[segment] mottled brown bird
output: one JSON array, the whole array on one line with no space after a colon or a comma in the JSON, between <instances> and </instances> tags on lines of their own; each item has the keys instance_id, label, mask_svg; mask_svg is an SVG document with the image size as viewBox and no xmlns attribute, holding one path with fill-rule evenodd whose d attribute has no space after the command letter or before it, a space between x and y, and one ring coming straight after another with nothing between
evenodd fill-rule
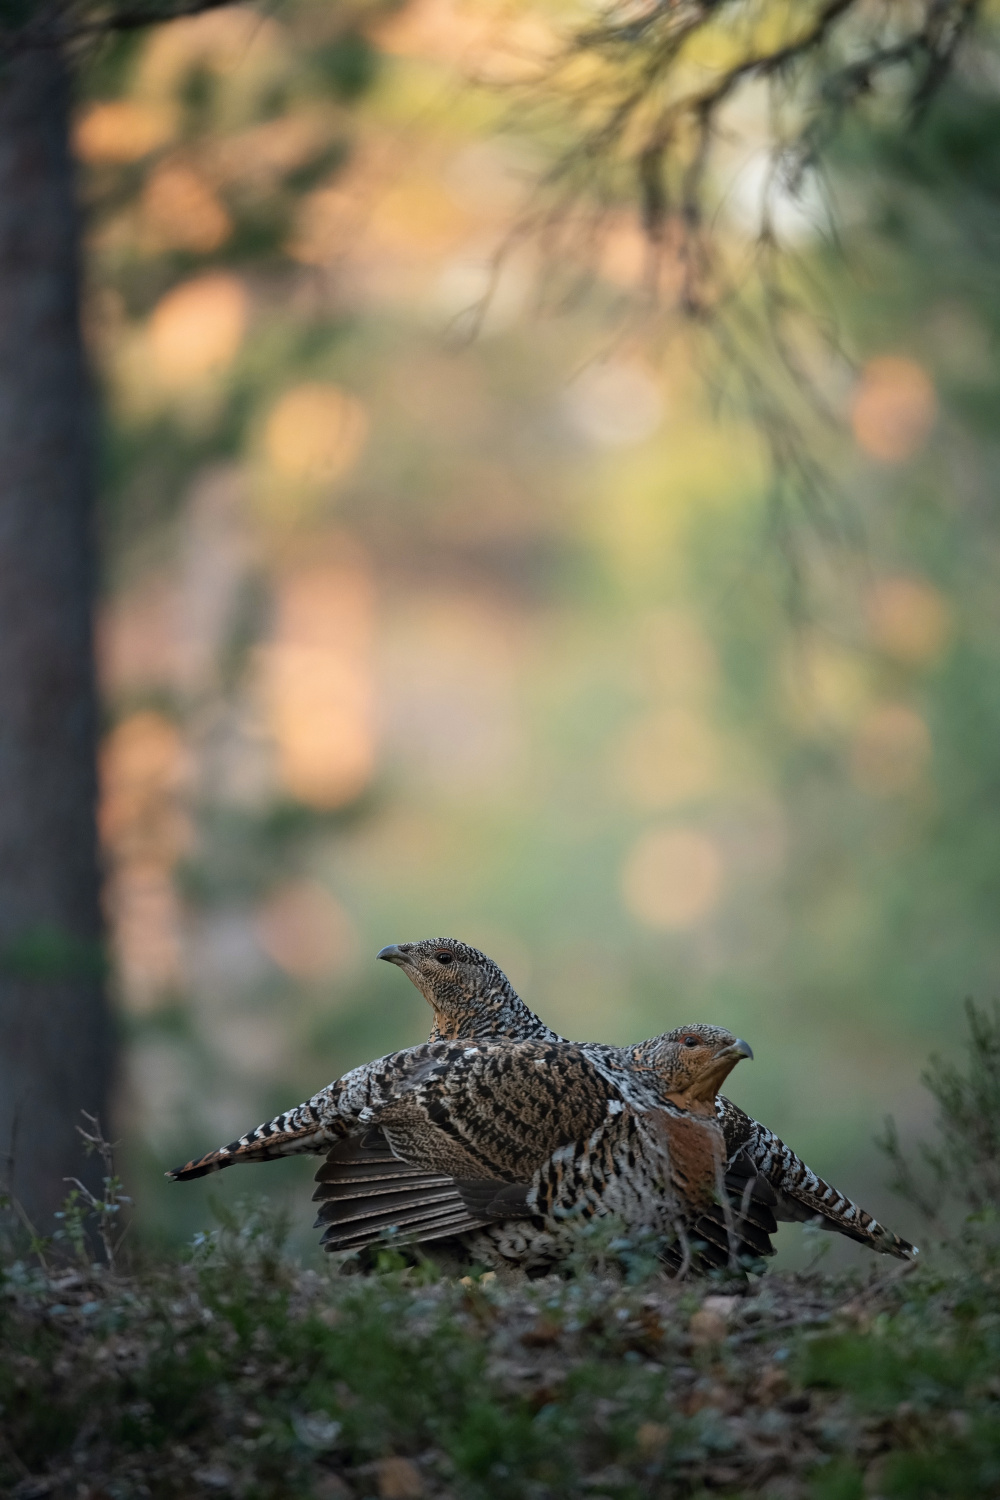
<instances>
[{"instance_id":1,"label":"mottled brown bird","mask_svg":"<svg viewBox=\"0 0 1000 1500\"><path fill-rule=\"evenodd\" d=\"M779 1137L720 1095L715 1107L725 1140L727 1187L731 1201L739 1206L752 1197L756 1215L763 1220L765 1203L770 1203L775 1220L814 1222L879 1252L911 1260L918 1251L817 1175ZM525 1005L499 967L480 951L451 938L385 947L378 956L401 967L431 1005L434 1017L430 1045L441 1046L447 1041L504 1039L564 1042ZM379 1108L405 1081L420 1049L412 1049L366 1064L320 1092L317 1096L251 1131L238 1140L167 1175L183 1181L241 1162L254 1162L302 1152L323 1153L373 1119L367 1111ZM361 1147L339 1147L322 1173L327 1186L338 1171L348 1170L343 1151L349 1150L352 1174L377 1173L389 1147L370 1137L364 1166L353 1156ZM634 1051L588 1043L588 1052L601 1055L605 1067L614 1069L616 1059L634 1055ZM442 1235L459 1230L442 1219Z\"/></svg>"},{"instance_id":2,"label":"mottled brown bird","mask_svg":"<svg viewBox=\"0 0 1000 1500\"><path fill-rule=\"evenodd\" d=\"M355 1070L303 1106L171 1175L184 1180L242 1160L261 1160L292 1151L329 1149L316 1194L327 1249L352 1251L374 1243L391 1230L418 1244L460 1235L467 1250L491 1263L513 1263L535 1271L556 1264L570 1253L583 1226L611 1213L631 1231L646 1230L662 1239L667 1264L703 1268L772 1253L768 1233L775 1225L767 1206L750 1200L737 1215L719 1197L726 1148L713 1104L719 1083L751 1049L721 1028L693 1025L625 1051L557 1041L433 1041Z\"/></svg>"},{"instance_id":3,"label":"mottled brown bird","mask_svg":"<svg viewBox=\"0 0 1000 1500\"><path fill-rule=\"evenodd\" d=\"M400 967L430 1003L434 1017L431 1037L484 1039L499 1037L553 1041L562 1039L530 1010L495 963L479 951L454 939L443 938L383 947L377 956ZM763 1178L771 1191L774 1216L781 1221L816 1222L824 1229L842 1234L877 1252L911 1260L918 1252L916 1248L890 1230L811 1170L781 1139L729 1100L720 1096L716 1108L725 1138L729 1192L741 1196L753 1175Z\"/></svg>"}]
</instances>

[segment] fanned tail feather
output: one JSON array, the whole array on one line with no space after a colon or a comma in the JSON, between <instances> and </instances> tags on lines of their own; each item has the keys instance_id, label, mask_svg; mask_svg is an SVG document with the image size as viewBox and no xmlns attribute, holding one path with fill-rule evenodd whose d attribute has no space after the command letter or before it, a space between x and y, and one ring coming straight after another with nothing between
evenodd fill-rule
<instances>
[{"instance_id":1,"label":"fanned tail feather","mask_svg":"<svg viewBox=\"0 0 1000 1500\"><path fill-rule=\"evenodd\" d=\"M488 1220L469 1213L454 1178L409 1166L393 1155L381 1130L371 1130L362 1139L352 1138L336 1144L315 1177L318 1185L312 1199L321 1203L314 1227L326 1227L321 1242L328 1252L360 1250L393 1234L408 1242L422 1242L451 1237L482 1227Z\"/></svg>"}]
</instances>

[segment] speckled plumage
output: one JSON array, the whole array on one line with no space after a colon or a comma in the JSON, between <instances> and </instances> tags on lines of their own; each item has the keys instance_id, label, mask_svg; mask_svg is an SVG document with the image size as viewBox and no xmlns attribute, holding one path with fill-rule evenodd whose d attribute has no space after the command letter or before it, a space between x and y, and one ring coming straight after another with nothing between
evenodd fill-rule
<instances>
[{"instance_id":1,"label":"speckled plumage","mask_svg":"<svg viewBox=\"0 0 1000 1500\"><path fill-rule=\"evenodd\" d=\"M410 1048L366 1063L322 1089L313 1098L260 1125L237 1140L167 1174L172 1180L190 1180L238 1163L262 1162L287 1155L324 1151L356 1127L361 1111L379 1107L416 1064ZM465 1039L564 1040L547 1028L522 1001L498 965L477 950L450 938L383 949L378 956L396 962L405 955L414 955L410 975L418 985L425 953L427 970L432 969L434 948L447 944L456 961L452 974L438 966L438 986L432 1006L434 1017L429 1043L433 1045Z\"/></svg>"},{"instance_id":2,"label":"speckled plumage","mask_svg":"<svg viewBox=\"0 0 1000 1500\"><path fill-rule=\"evenodd\" d=\"M719 1097L718 1111L730 1159L740 1151L774 1190L774 1214L777 1219L789 1222L818 1222L819 1228L837 1232L875 1251L906 1260L912 1259L919 1253L914 1246L888 1229L839 1190L821 1178L774 1133L728 1100Z\"/></svg>"},{"instance_id":3,"label":"speckled plumage","mask_svg":"<svg viewBox=\"0 0 1000 1500\"><path fill-rule=\"evenodd\" d=\"M496 1038L548 1041L566 1041L546 1026L522 1000L505 974L493 960L479 950L452 938L437 938L385 947L376 956L401 968L431 1006L433 1018L430 1041Z\"/></svg>"},{"instance_id":4,"label":"speckled plumage","mask_svg":"<svg viewBox=\"0 0 1000 1500\"><path fill-rule=\"evenodd\" d=\"M567 1044L526 1006L498 966L477 949L445 937L383 949L379 956L402 967L431 1005L434 1017L430 1043L372 1061L327 1086L310 1100L255 1128L239 1139L167 1175L179 1180L194 1178L240 1162L258 1162L296 1153L330 1153L317 1177L329 1204L338 1193L347 1198L365 1183L387 1183L379 1213L372 1209L368 1229L393 1225L410 1232L421 1218L423 1201L432 1190L426 1173L415 1167L405 1169L421 1185L402 1186L400 1163L380 1131L369 1130L382 1108L405 1089L421 1068L455 1059L455 1043L509 1040ZM775 1219L814 1221L878 1251L909 1260L916 1251L813 1172L781 1139L721 1095L715 1106L725 1143L726 1187L736 1205L753 1195L757 1219L767 1228L769 1206ZM585 1043L585 1053L609 1082L634 1086L657 1039L628 1049ZM457 1233L465 1211L457 1212L447 1174L434 1190L440 1201L437 1225L441 1235ZM607 1142L603 1137L587 1157L596 1167ZM523 1240L523 1224L511 1219L508 1233ZM717 1233L718 1223L707 1220L703 1227L706 1239ZM496 1238L503 1229L494 1222L487 1232Z\"/></svg>"},{"instance_id":5,"label":"speckled plumage","mask_svg":"<svg viewBox=\"0 0 1000 1500\"><path fill-rule=\"evenodd\" d=\"M543 1041L563 1040L527 1007L497 965L476 949L446 937L386 948L379 956L399 965L431 1005L434 1016L432 1036L451 1035L479 1039L502 1036ZM772 1189L774 1217L786 1221L818 1221L822 1228L843 1234L877 1252L910 1260L917 1252L913 1246L884 1227L875 1218L813 1172L783 1141L729 1100L720 1096L716 1105L725 1140L733 1193L740 1192L746 1171L738 1159L741 1155ZM451 952L453 961L442 969L435 955Z\"/></svg>"},{"instance_id":6,"label":"speckled plumage","mask_svg":"<svg viewBox=\"0 0 1000 1500\"><path fill-rule=\"evenodd\" d=\"M397 1091L430 1060L450 1056L450 1043L432 1042L422 1046L392 1053L355 1068L319 1091L312 1098L259 1125L236 1140L166 1174L173 1180L191 1180L236 1164L263 1162L290 1155L323 1152L370 1123L378 1109L389 1103Z\"/></svg>"},{"instance_id":7,"label":"speckled plumage","mask_svg":"<svg viewBox=\"0 0 1000 1500\"><path fill-rule=\"evenodd\" d=\"M412 1078L390 1103L370 1117L369 1132L332 1150L318 1176L319 1222L327 1249L343 1251L365 1247L391 1228L415 1242L460 1238L466 1252L487 1263L513 1263L534 1271L556 1264L570 1253L583 1225L612 1213L632 1230L645 1229L665 1240L665 1259L676 1267L689 1258L700 1268L772 1252L767 1233L775 1224L767 1208L754 1201L730 1237L725 1212L716 1202L724 1154L724 1140L712 1109L716 1077L727 1073L749 1049L718 1028L701 1027L645 1043L633 1056L571 1043L486 1041L472 1045L430 1043Z\"/></svg>"},{"instance_id":8,"label":"speckled plumage","mask_svg":"<svg viewBox=\"0 0 1000 1500\"><path fill-rule=\"evenodd\" d=\"M512 1261L533 1270L556 1263L569 1253L582 1224L612 1212L633 1229L645 1228L667 1240L666 1259L675 1265L686 1261L693 1243L695 1265L723 1264L739 1254L769 1254L770 1211L753 1203L738 1226L716 1201L725 1145L712 1106L716 1083L749 1049L718 1028L702 1027L642 1044L630 1052L562 1042L489 1040L478 1043L433 1041L356 1069L291 1112L171 1174L180 1179L196 1177L240 1161L265 1160L294 1151L327 1151L316 1194L326 1248L347 1251L370 1244L391 1228L415 1242L463 1237L467 1248L495 1262Z\"/></svg>"}]
</instances>

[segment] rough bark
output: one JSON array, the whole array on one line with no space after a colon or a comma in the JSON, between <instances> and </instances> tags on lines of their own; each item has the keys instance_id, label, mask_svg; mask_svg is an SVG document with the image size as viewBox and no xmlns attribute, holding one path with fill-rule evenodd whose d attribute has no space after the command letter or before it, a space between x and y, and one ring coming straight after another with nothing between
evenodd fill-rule
<instances>
[{"instance_id":1,"label":"rough bark","mask_svg":"<svg viewBox=\"0 0 1000 1500\"><path fill-rule=\"evenodd\" d=\"M68 138L70 96L67 69L54 48L10 57L0 68L0 1173L41 1232L52 1231L51 1213L67 1191L63 1178L83 1174L76 1129L81 1109L106 1115L111 1057L110 1022L102 977L98 862L95 820L97 715L92 646L94 482L92 467L92 411L81 341L79 310L79 230Z\"/></svg>"}]
</instances>

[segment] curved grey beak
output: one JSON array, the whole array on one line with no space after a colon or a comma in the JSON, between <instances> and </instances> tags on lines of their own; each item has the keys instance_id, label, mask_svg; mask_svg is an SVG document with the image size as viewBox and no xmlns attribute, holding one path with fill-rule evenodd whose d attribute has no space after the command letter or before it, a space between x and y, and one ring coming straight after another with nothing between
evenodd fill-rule
<instances>
[{"instance_id":1,"label":"curved grey beak","mask_svg":"<svg viewBox=\"0 0 1000 1500\"><path fill-rule=\"evenodd\" d=\"M731 1052L737 1052L742 1056L752 1061L754 1057L752 1049L745 1040L737 1038L731 1048Z\"/></svg>"},{"instance_id":2,"label":"curved grey beak","mask_svg":"<svg viewBox=\"0 0 1000 1500\"><path fill-rule=\"evenodd\" d=\"M402 951L398 945L389 945L384 947L377 953L376 958L382 960L401 966L405 966L407 962L407 954Z\"/></svg>"}]
</instances>

